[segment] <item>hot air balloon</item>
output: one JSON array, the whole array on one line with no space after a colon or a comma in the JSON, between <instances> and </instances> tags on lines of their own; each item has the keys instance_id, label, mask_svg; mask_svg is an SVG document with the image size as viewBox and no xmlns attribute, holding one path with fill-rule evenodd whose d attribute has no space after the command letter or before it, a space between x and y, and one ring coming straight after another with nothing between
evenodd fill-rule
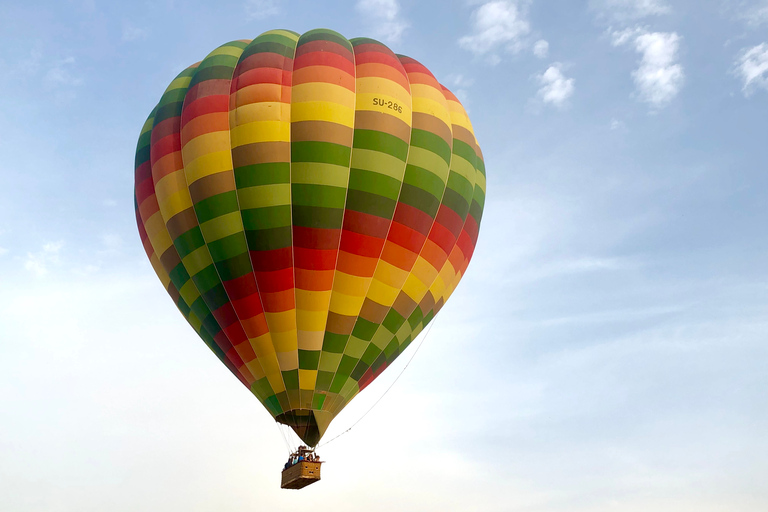
<instances>
[{"instance_id":1,"label":"hot air balloon","mask_svg":"<svg viewBox=\"0 0 768 512\"><path fill-rule=\"evenodd\" d=\"M135 159L135 204L139 234L154 271L188 322L219 359L253 393L278 423L289 425L308 446L316 446L334 417L407 348L449 298L468 267L477 239L487 185L482 156L468 117L458 99L415 59L392 53L384 44L368 38L347 39L332 30L319 29L300 34L285 30L268 31L254 39L228 42L179 74L170 84L142 128Z\"/></svg>"}]
</instances>

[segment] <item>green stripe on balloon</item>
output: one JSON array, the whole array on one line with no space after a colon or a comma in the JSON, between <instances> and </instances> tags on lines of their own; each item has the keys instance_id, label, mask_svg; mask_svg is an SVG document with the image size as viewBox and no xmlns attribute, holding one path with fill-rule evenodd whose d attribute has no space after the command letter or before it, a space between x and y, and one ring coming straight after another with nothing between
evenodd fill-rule
<instances>
[{"instance_id":1,"label":"green stripe on balloon","mask_svg":"<svg viewBox=\"0 0 768 512\"><path fill-rule=\"evenodd\" d=\"M218 325L219 331L213 338L226 339L232 348L232 341L221 329L221 325L216 319L216 311L222 319L226 318L221 308L229 305L229 300L210 256L210 249L205 248L205 241L194 213L193 223L189 229L173 238L174 248L178 249L182 270L174 272L178 277L190 279L186 265L192 262L185 263L194 252L197 258L201 255L200 250L204 251L208 262L195 272L191 279L200 296L192 306L192 310L198 310L204 317L203 323L209 326ZM165 120L176 119L173 134L181 145L180 122L185 99L191 85L199 84L205 76L221 76L220 69L222 59L218 59L213 67L210 62L202 62L198 67L204 74L198 74L194 69L187 82L173 82L178 85L165 93L161 103L167 104ZM282 407L276 407L269 397L275 394L262 379L251 384L252 390L267 409L278 414L282 411ZM238 340L247 339L240 328ZM166 223L171 219L165 219Z\"/></svg>"},{"instance_id":2,"label":"green stripe on balloon","mask_svg":"<svg viewBox=\"0 0 768 512\"><path fill-rule=\"evenodd\" d=\"M239 379L243 380L238 371L227 358L223 350L215 343L214 336L221 330L207 309L202 303L203 309L194 306L200 306L202 301L198 299L197 304L189 305L179 293L179 289L187 282L183 279L179 279L179 275L175 268L169 273L166 268L170 280L168 292L171 296L178 295L176 305L184 317L208 347ZM152 112L143 126L136 153L135 166L137 170L142 166L150 164L150 154L151 134L155 119L156 107ZM137 220L140 224L140 230L147 234L138 211L138 203L134 194L134 199L137 209ZM154 185L150 174L144 179L148 180L146 185L151 186L154 196ZM174 251L173 246L166 250ZM159 260L161 255L157 255Z\"/></svg>"}]
</instances>

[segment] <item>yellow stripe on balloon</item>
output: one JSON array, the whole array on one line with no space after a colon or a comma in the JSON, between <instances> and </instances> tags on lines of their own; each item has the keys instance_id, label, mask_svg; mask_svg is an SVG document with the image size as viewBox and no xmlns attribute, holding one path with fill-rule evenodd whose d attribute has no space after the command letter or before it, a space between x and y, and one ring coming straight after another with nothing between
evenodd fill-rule
<instances>
[{"instance_id":1,"label":"yellow stripe on balloon","mask_svg":"<svg viewBox=\"0 0 768 512\"><path fill-rule=\"evenodd\" d=\"M364 291L359 295L352 295L341 293L334 284L334 288L330 303L329 310L341 315L348 316L357 316L361 309L365 298ZM360 278L360 281L366 284L370 281L370 278ZM365 286L361 286L360 288L368 288Z\"/></svg>"},{"instance_id":2,"label":"yellow stripe on balloon","mask_svg":"<svg viewBox=\"0 0 768 512\"><path fill-rule=\"evenodd\" d=\"M408 159L408 164L416 166L438 177L444 183L447 181L450 171L445 161L433 152L423 148L411 146Z\"/></svg>"},{"instance_id":3,"label":"yellow stripe on balloon","mask_svg":"<svg viewBox=\"0 0 768 512\"><path fill-rule=\"evenodd\" d=\"M209 265L211 262L207 246L203 246L188 254L184 259L185 268L190 275L195 275Z\"/></svg>"},{"instance_id":4,"label":"yellow stripe on balloon","mask_svg":"<svg viewBox=\"0 0 768 512\"><path fill-rule=\"evenodd\" d=\"M152 246L156 254L162 255L172 245L172 241L165 226L165 224L160 212L155 212L145 223L145 228L149 237Z\"/></svg>"},{"instance_id":5,"label":"yellow stripe on balloon","mask_svg":"<svg viewBox=\"0 0 768 512\"><path fill-rule=\"evenodd\" d=\"M257 121L239 125L231 129L231 143L233 148L255 143L279 141L289 142L290 138L290 123L277 120L270 120L266 121Z\"/></svg>"},{"instance_id":6,"label":"yellow stripe on balloon","mask_svg":"<svg viewBox=\"0 0 768 512\"><path fill-rule=\"evenodd\" d=\"M327 163L311 162L298 162L291 165L291 179L292 183L312 184L318 184L344 188L347 186L349 172L349 168Z\"/></svg>"},{"instance_id":7,"label":"yellow stripe on balloon","mask_svg":"<svg viewBox=\"0 0 768 512\"><path fill-rule=\"evenodd\" d=\"M371 299L379 304L386 305L392 305L394 302L398 294L400 289L388 285L378 279L373 279L369 288L368 295Z\"/></svg>"},{"instance_id":8,"label":"yellow stripe on balloon","mask_svg":"<svg viewBox=\"0 0 768 512\"><path fill-rule=\"evenodd\" d=\"M332 103L317 101L313 102L293 103L291 111L291 122L314 121L323 121L336 123L351 128L354 126L354 110L355 109Z\"/></svg>"},{"instance_id":9,"label":"yellow stripe on balloon","mask_svg":"<svg viewBox=\"0 0 768 512\"><path fill-rule=\"evenodd\" d=\"M246 209L276 206L287 204L290 200L290 183L279 183L243 188L238 190L238 197L241 210Z\"/></svg>"},{"instance_id":10,"label":"yellow stripe on balloon","mask_svg":"<svg viewBox=\"0 0 768 512\"><path fill-rule=\"evenodd\" d=\"M180 294L187 304L191 304L200 297L200 293L191 279L184 284L180 290L179 289Z\"/></svg>"},{"instance_id":11,"label":"yellow stripe on balloon","mask_svg":"<svg viewBox=\"0 0 768 512\"><path fill-rule=\"evenodd\" d=\"M295 109L295 104L317 102L328 103L340 107L343 105L354 104L356 93L344 87L330 83L320 82L311 82L294 85L291 91L291 98Z\"/></svg>"},{"instance_id":12,"label":"yellow stripe on balloon","mask_svg":"<svg viewBox=\"0 0 768 512\"><path fill-rule=\"evenodd\" d=\"M404 162L396 157L383 152L359 148L354 148L351 160L351 167L358 169L370 171L379 174L391 177L402 182L405 166Z\"/></svg>"},{"instance_id":13,"label":"yellow stripe on balloon","mask_svg":"<svg viewBox=\"0 0 768 512\"><path fill-rule=\"evenodd\" d=\"M206 241L215 241L243 231L243 225L239 210L215 218L200 225L200 228Z\"/></svg>"}]
</instances>

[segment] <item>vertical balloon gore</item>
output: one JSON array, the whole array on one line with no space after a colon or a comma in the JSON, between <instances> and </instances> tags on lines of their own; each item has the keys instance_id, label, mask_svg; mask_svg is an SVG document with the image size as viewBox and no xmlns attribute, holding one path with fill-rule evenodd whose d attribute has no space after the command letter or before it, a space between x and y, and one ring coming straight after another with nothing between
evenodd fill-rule
<instances>
[{"instance_id":1,"label":"vertical balloon gore","mask_svg":"<svg viewBox=\"0 0 768 512\"><path fill-rule=\"evenodd\" d=\"M450 297L466 270L476 244L485 196L485 168L469 118L458 100L420 63L368 38L347 39L333 31L318 28L301 35L287 30L271 30L250 41L228 42L177 76L169 85L141 131L135 161L135 202L140 238L156 274L188 322L219 359L255 395L277 422L289 425L308 446L316 446L334 417L406 349Z\"/></svg>"}]
</instances>

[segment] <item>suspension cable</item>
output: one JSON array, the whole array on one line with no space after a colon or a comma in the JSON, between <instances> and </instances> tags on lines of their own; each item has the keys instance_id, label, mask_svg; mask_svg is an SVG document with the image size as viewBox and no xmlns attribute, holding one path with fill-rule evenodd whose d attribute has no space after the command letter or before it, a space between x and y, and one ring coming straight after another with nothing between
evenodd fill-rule
<instances>
[{"instance_id":1,"label":"suspension cable","mask_svg":"<svg viewBox=\"0 0 768 512\"><path fill-rule=\"evenodd\" d=\"M406 364L395 379L385 391L363 415L348 428L328 441L318 445L318 448L325 446L329 444L350 431L368 415L388 393L403 374L411 363L426 340L435 322L434 316L419 344Z\"/></svg>"},{"instance_id":2,"label":"suspension cable","mask_svg":"<svg viewBox=\"0 0 768 512\"><path fill-rule=\"evenodd\" d=\"M280 423L276 422L277 427L282 437L287 450L290 455L292 452L291 447L283 429Z\"/></svg>"}]
</instances>

